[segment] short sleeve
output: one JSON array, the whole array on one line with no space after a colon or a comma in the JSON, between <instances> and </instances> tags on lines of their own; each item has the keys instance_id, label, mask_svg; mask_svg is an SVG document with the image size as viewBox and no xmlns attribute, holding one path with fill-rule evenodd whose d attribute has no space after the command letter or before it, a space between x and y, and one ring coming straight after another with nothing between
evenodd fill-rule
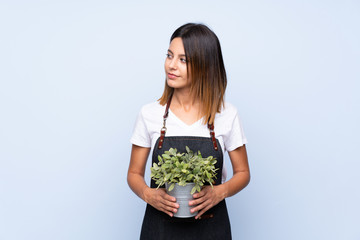
<instances>
[{"instance_id":1,"label":"short sleeve","mask_svg":"<svg viewBox=\"0 0 360 240\"><path fill-rule=\"evenodd\" d=\"M151 141L148 129L147 129L143 114L143 108L138 115L137 118L134 128L132 136L130 140L131 143L138 146L150 148L151 146Z\"/></svg>"},{"instance_id":2,"label":"short sleeve","mask_svg":"<svg viewBox=\"0 0 360 240\"><path fill-rule=\"evenodd\" d=\"M240 118L236 112L236 114L232 123L231 128L227 135L224 139L225 150L229 152L234 150L239 147L247 143L247 140L245 135L244 132L241 119Z\"/></svg>"}]
</instances>

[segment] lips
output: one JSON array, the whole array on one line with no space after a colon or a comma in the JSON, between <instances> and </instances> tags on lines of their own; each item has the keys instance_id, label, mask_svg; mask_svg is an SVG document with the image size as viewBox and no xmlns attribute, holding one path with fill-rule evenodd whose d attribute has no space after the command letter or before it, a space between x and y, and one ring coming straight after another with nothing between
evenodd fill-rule
<instances>
[{"instance_id":1,"label":"lips","mask_svg":"<svg viewBox=\"0 0 360 240\"><path fill-rule=\"evenodd\" d=\"M180 77L176 75L171 73L169 73L167 74L169 79L177 79L175 78Z\"/></svg>"}]
</instances>

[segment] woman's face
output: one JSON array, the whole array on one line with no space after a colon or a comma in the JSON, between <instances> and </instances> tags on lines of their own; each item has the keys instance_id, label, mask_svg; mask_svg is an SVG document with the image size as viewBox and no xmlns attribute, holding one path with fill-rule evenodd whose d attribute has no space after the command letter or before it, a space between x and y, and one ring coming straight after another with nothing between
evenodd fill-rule
<instances>
[{"instance_id":1,"label":"woman's face","mask_svg":"<svg viewBox=\"0 0 360 240\"><path fill-rule=\"evenodd\" d=\"M187 60L185 56L185 52L182 39L178 37L172 40L169 47L165 64L165 68L166 78L168 86L176 89L185 88L190 88L190 80L187 74L187 66L186 62Z\"/></svg>"}]
</instances>

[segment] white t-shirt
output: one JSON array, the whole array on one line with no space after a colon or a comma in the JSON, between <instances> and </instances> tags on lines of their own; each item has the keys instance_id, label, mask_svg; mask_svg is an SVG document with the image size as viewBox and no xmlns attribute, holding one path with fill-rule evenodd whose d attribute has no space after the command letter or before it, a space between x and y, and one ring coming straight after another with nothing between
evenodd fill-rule
<instances>
[{"instance_id":1,"label":"white t-shirt","mask_svg":"<svg viewBox=\"0 0 360 240\"><path fill-rule=\"evenodd\" d=\"M247 140L244 133L241 120L235 107L229 103L225 102L225 107L215 116L214 125L215 136L219 141L224 155L225 151L230 152L247 143ZM163 117L166 105L162 106L157 101L149 104L144 105L138 115L133 133L130 142L135 145L150 148L153 150L155 144L160 135L160 131L163 125ZM165 136L189 136L210 137L208 126L203 123L203 118L191 125L188 125L181 120L169 109L169 114L166 123L167 130ZM225 182L226 178L226 169L223 165L222 182Z\"/></svg>"}]
</instances>

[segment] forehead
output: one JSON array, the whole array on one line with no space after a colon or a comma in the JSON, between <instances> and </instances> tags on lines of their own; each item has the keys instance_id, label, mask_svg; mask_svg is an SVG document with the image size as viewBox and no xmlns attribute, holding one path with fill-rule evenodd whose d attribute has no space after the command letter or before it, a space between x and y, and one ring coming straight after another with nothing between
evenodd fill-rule
<instances>
[{"instance_id":1,"label":"forehead","mask_svg":"<svg viewBox=\"0 0 360 240\"><path fill-rule=\"evenodd\" d=\"M185 55L185 52L182 39L178 37L176 38L174 38L171 42L169 47L169 51L173 53L173 54L180 55Z\"/></svg>"}]
</instances>

